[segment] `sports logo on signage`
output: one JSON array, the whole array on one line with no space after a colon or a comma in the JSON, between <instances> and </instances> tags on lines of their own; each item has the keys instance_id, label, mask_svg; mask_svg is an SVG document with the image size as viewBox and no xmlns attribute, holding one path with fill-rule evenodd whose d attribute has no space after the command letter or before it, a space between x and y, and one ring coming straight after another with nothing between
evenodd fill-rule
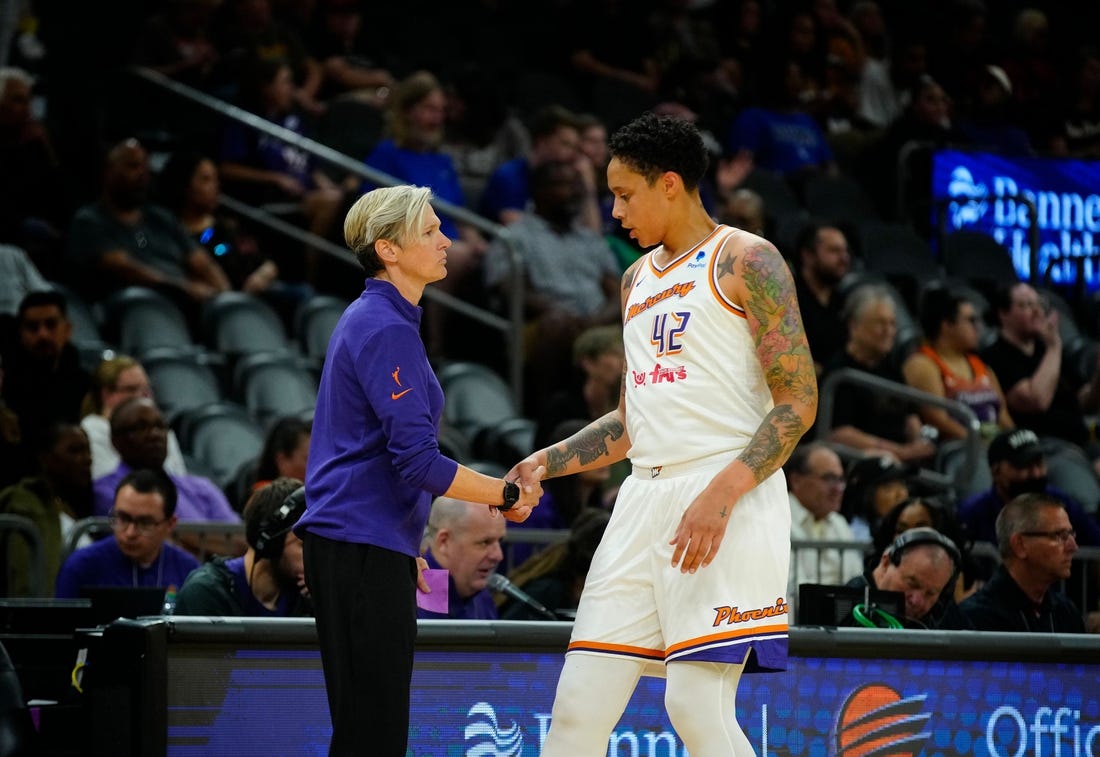
<instances>
[{"instance_id":1,"label":"sports logo on signage","mask_svg":"<svg viewBox=\"0 0 1100 757\"><path fill-rule=\"evenodd\" d=\"M891 755L895 757L915 757L922 752L923 746L931 735L927 728L931 715L924 711L926 695L920 694L903 699L896 690L884 684L877 683L865 685L853 691L844 702L838 714L836 726L836 754L840 757L871 757L879 755Z\"/></svg>"}]
</instances>

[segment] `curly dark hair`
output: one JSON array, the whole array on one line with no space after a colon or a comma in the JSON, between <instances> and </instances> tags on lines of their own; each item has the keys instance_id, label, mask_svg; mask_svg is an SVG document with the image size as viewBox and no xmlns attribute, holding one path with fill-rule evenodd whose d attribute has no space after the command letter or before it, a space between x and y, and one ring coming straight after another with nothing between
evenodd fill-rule
<instances>
[{"instance_id":1,"label":"curly dark hair","mask_svg":"<svg viewBox=\"0 0 1100 757\"><path fill-rule=\"evenodd\" d=\"M644 177L651 186L663 172L671 171L680 175L688 191L696 189L706 173L709 162L708 154L700 134L694 125L679 118L658 116L651 112L647 112L618 129L609 139L609 151L612 158L617 159Z\"/></svg>"}]
</instances>

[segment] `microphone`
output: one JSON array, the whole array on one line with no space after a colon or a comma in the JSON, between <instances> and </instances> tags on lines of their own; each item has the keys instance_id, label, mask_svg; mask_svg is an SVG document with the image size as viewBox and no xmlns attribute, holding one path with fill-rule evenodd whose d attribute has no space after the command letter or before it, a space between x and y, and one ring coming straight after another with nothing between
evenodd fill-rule
<instances>
[{"instance_id":1,"label":"microphone","mask_svg":"<svg viewBox=\"0 0 1100 757\"><path fill-rule=\"evenodd\" d=\"M547 619L558 620L557 615L548 609L531 596L516 586L504 576L498 573L491 573L488 578L488 586L495 591L502 593L532 609Z\"/></svg>"}]
</instances>

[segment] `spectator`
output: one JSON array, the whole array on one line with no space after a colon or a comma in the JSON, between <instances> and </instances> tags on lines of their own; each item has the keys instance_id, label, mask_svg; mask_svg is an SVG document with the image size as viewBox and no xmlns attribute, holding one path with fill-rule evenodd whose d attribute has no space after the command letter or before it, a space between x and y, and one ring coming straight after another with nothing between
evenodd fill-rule
<instances>
[{"instance_id":1,"label":"spectator","mask_svg":"<svg viewBox=\"0 0 1100 757\"><path fill-rule=\"evenodd\" d=\"M33 470L33 465L26 445L23 444L23 437L18 416L7 405L3 391L3 364L2 353L0 353L0 488L6 487L15 483Z\"/></svg>"},{"instance_id":2,"label":"spectator","mask_svg":"<svg viewBox=\"0 0 1100 757\"><path fill-rule=\"evenodd\" d=\"M934 149L966 144L966 139L952 123L952 102L942 86L928 74L921 74L903 92L905 104L902 114L889 125L877 143L868 150L864 176L871 197L877 202L880 213L886 218L913 216L922 225L918 230L929 231L920 216L930 211L925 205L916 205L917 199L928 202L931 183L931 154ZM903 167L906 172L906 182L902 189L906 207L898 208L898 172L902 149L925 148L905 153ZM923 51L922 45L909 49Z\"/></svg>"},{"instance_id":3,"label":"spectator","mask_svg":"<svg viewBox=\"0 0 1100 757\"><path fill-rule=\"evenodd\" d=\"M107 515L114 499L113 494L121 480L136 469L148 469L163 472L167 451L167 435L168 425L160 411L151 399L137 396L125 400L116 407L111 417L111 440L120 457L120 463L115 470L93 481L95 515ZM239 524L240 519L218 487L209 479L192 474L178 475L167 474L178 491L178 507L173 503L173 518L184 521L214 521ZM190 549L197 551L203 546L194 534L178 537ZM239 539L228 547L235 555L245 551Z\"/></svg>"},{"instance_id":4,"label":"spectator","mask_svg":"<svg viewBox=\"0 0 1100 757\"><path fill-rule=\"evenodd\" d=\"M532 116L530 128L531 146L529 154L511 160L498 167L490 176L478 206L481 214L501 224L510 225L526 215L534 199L531 183L533 169L546 162L569 162L576 166L583 191L577 199L577 216L583 225L598 233L603 233L603 221L597 196L597 180L604 181L603 175L597 176L597 167L580 148L580 124L575 114L560 105L548 105Z\"/></svg>"},{"instance_id":5,"label":"spectator","mask_svg":"<svg viewBox=\"0 0 1100 757\"><path fill-rule=\"evenodd\" d=\"M835 389L831 428L828 432L830 441L873 455L886 455L903 464L929 461L937 451L935 445L922 434L920 416L908 401L857 384L841 383ZM824 369L825 378L834 371L847 368L865 372L884 380L903 385L905 381L894 360L897 350L896 303L886 287L870 284L858 287L849 295L841 312L841 318L847 324L848 338L844 349L833 356Z\"/></svg>"},{"instance_id":6,"label":"spectator","mask_svg":"<svg viewBox=\"0 0 1100 757\"><path fill-rule=\"evenodd\" d=\"M210 78L220 57L209 37L211 18L216 5L208 0L167 0L160 12L150 15L144 20L133 57L134 62L200 90L207 90L211 84Z\"/></svg>"},{"instance_id":7,"label":"spectator","mask_svg":"<svg viewBox=\"0 0 1100 757\"><path fill-rule=\"evenodd\" d=\"M174 152L161 171L158 185L164 205L173 213L195 243L202 246L217 262L225 273L233 289L258 295L280 312L287 323L292 323L297 309L314 291L304 282L290 282L281 278L278 264L262 250L260 238L239 219L219 207L220 187L218 169L214 161L200 151L181 149Z\"/></svg>"},{"instance_id":8,"label":"spectator","mask_svg":"<svg viewBox=\"0 0 1100 757\"><path fill-rule=\"evenodd\" d=\"M1100 450L1090 449L1089 433L1082 416L1100 407L1100 373L1095 371L1087 382L1077 386L1070 371L1066 369L1057 311L1050 307L1029 284L1021 282L999 287L992 302L1000 325L996 340L980 352L982 358L1001 381L1007 405L1015 422L1022 428L1032 429L1043 441L1052 479L1092 512L1100 501L1100 487L1088 460L1098 458Z\"/></svg>"},{"instance_id":9,"label":"spectator","mask_svg":"<svg viewBox=\"0 0 1100 757\"><path fill-rule=\"evenodd\" d=\"M210 25L213 42L220 59L215 75L215 86L223 88L227 95L226 99L232 99L233 84L240 81L242 72L254 63L285 61L290 70L289 93L293 102L306 112L316 115L324 112L324 104L317 98L325 77L321 65L307 50L298 31L274 17L270 0L229 0L218 8Z\"/></svg>"},{"instance_id":10,"label":"spectator","mask_svg":"<svg viewBox=\"0 0 1100 757\"><path fill-rule=\"evenodd\" d=\"M1094 47L1084 47L1077 53L1073 72L1074 86L1067 95L1067 100L1058 112L1056 125L1050 140L1050 148L1055 154L1087 159L1100 158L1100 50Z\"/></svg>"},{"instance_id":11,"label":"spectator","mask_svg":"<svg viewBox=\"0 0 1100 757\"><path fill-rule=\"evenodd\" d=\"M603 237L580 223L578 212L585 193L574 162L548 161L534 166L530 177L533 208L511 223L511 237L521 252L525 286L522 293L531 350L527 349L526 362L529 375L526 407L533 408L538 400L568 380L567 365L573 342L582 331L592 326L618 323L622 319L619 289L621 272L612 250ZM509 250L499 241L490 245L485 262L486 285L506 301L517 294L513 291Z\"/></svg>"},{"instance_id":12,"label":"spectator","mask_svg":"<svg viewBox=\"0 0 1100 757\"><path fill-rule=\"evenodd\" d=\"M511 581L543 606L564 617L576 609L595 550L601 539L610 516L609 511L599 508L585 508L577 516L566 540L550 546L526 560L510 573ZM499 615L502 620L544 620L544 616L522 602L510 599L499 606Z\"/></svg>"},{"instance_id":13,"label":"spectator","mask_svg":"<svg viewBox=\"0 0 1100 757\"><path fill-rule=\"evenodd\" d=\"M826 442L814 441L800 444L792 454L784 468L787 479L791 513L791 539L802 541L854 541L854 536L848 523L839 512L845 485L844 470L839 456ZM795 604L799 585L805 583L840 584L861 573L862 569L858 550L825 548L817 551L800 550L792 553L788 585L788 604Z\"/></svg>"},{"instance_id":14,"label":"spectator","mask_svg":"<svg viewBox=\"0 0 1100 757\"><path fill-rule=\"evenodd\" d=\"M239 617L280 617L311 616L312 612L304 579L302 542L291 530L305 509L304 488L299 479L279 478L257 489L245 507L245 520L248 548L243 556L233 558L217 557L192 572L184 582L176 597L175 615L209 615Z\"/></svg>"},{"instance_id":15,"label":"spectator","mask_svg":"<svg viewBox=\"0 0 1100 757\"><path fill-rule=\"evenodd\" d=\"M55 421L79 422L80 406L90 384L88 373L81 367L77 350L70 340L72 326L67 316L67 304L64 295L54 289L28 293L20 303L17 316L17 340L3 360L5 375L1 391L5 404L19 419L22 439L29 439Z\"/></svg>"},{"instance_id":16,"label":"spectator","mask_svg":"<svg viewBox=\"0 0 1100 757\"><path fill-rule=\"evenodd\" d=\"M1027 156L1035 153L1028 134L1017 122L1012 104L1013 85L1003 68L993 65L986 65L978 78L972 103L958 119L957 128L964 138L974 149L1014 156Z\"/></svg>"},{"instance_id":17,"label":"spectator","mask_svg":"<svg viewBox=\"0 0 1100 757\"><path fill-rule=\"evenodd\" d=\"M487 587L488 578L503 559L501 544L505 534L506 522L498 513L480 504L471 503L447 497L437 497L433 503L422 545L422 551L429 567L434 569L445 568L448 572L448 613L440 614L417 608L417 617L480 620L498 618L497 608Z\"/></svg>"},{"instance_id":18,"label":"spectator","mask_svg":"<svg viewBox=\"0 0 1100 757\"><path fill-rule=\"evenodd\" d=\"M169 211L148 201L150 171L148 153L136 139L128 139L116 144L108 151L103 171L103 185L100 199L78 209L71 223L67 255L72 268L68 280L90 300L98 300L108 293L128 285L141 285L159 289L175 299L193 316L200 303L229 288L228 280L209 254L190 239Z\"/></svg>"},{"instance_id":19,"label":"spectator","mask_svg":"<svg viewBox=\"0 0 1100 757\"><path fill-rule=\"evenodd\" d=\"M849 522L855 540L870 540L873 533L877 533L880 522L897 504L907 499L910 494L908 482L909 470L888 457L872 456L854 461L847 470L847 481L841 505L841 512ZM876 554L882 554L880 549Z\"/></svg>"},{"instance_id":20,"label":"spectator","mask_svg":"<svg viewBox=\"0 0 1100 757\"><path fill-rule=\"evenodd\" d=\"M1048 482L1046 457L1039 437L1030 429L1018 429L1002 432L988 446L988 460L993 484L988 490L976 493L964 499L958 507L959 519L970 539L997 544L996 518L1007 503L1023 493L1043 493L1059 501L1067 512L1080 544L1088 546L1100 546L1100 527L1078 502L1066 493Z\"/></svg>"},{"instance_id":21,"label":"spectator","mask_svg":"<svg viewBox=\"0 0 1100 757\"><path fill-rule=\"evenodd\" d=\"M750 189L742 187L732 191L723 197L717 213L717 220L721 223L731 225L762 237L765 233L765 224L766 220L764 202L760 194Z\"/></svg>"},{"instance_id":22,"label":"spectator","mask_svg":"<svg viewBox=\"0 0 1100 757\"><path fill-rule=\"evenodd\" d=\"M0 512L28 517L38 529L44 561L44 596L52 596L61 562L63 549L75 522L91 514L91 460L87 437L76 424L59 422L39 431L35 442L39 474L22 479L18 484L0 490ZM33 596L29 580L29 553L25 540L16 536L7 540L7 596L20 597Z\"/></svg>"},{"instance_id":23,"label":"spectator","mask_svg":"<svg viewBox=\"0 0 1100 757\"><path fill-rule=\"evenodd\" d=\"M290 478L304 481L307 466L312 426L311 422L294 416L279 418L269 429L257 463L255 490L279 478Z\"/></svg>"},{"instance_id":24,"label":"spectator","mask_svg":"<svg viewBox=\"0 0 1100 757\"><path fill-rule=\"evenodd\" d=\"M56 594L57 598L77 598L84 586L163 586L173 594L198 563L194 557L168 542L177 521L175 487L166 475L158 471L140 469L131 471L120 479L108 512L113 532L113 538L106 538L72 553L62 565L57 579Z\"/></svg>"},{"instance_id":25,"label":"spectator","mask_svg":"<svg viewBox=\"0 0 1100 757\"><path fill-rule=\"evenodd\" d=\"M345 205L345 193L353 189L358 179L350 174L343 184L335 183L317 164L311 153L235 120L229 124L222 135L219 170L225 185L245 200L257 204L288 204L301 214L309 231L327 240L336 232L338 217ZM291 67L285 59L276 58L255 60L244 70L237 99L241 107L268 121L300 136L309 136L308 121L295 103ZM317 284L319 253L311 247L306 247L303 278Z\"/></svg>"},{"instance_id":26,"label":"spectator","mask_svg":"<svg viewBox=\"0 0 1100 757\"><path fill-rule=\"evenodd\" d=\"M1020 495L1005 505L996 518L997 545L1003 561L988 582L972 596L963 602L960 608L976 629L986 631L1049 633L1085 633L1083 612L1054 586L1070 577L1073 556L1078 550L1075 534L1063 502L1047 493L1033 492Z\"/></svg>"},{"instance_id":27,"label":"spectator","mask_svg":"<svg viewBox=\"0 0 1100 757\"><path fill-rule=\"evenodd\" d=\"M13 67L3 67L4 61L0 60L0 165L4 166L0 174L0 243L14 244L26 250L37 267L48 279L56 280L62 272L61 259L63 238L72 210L71 199L65 183L65 177L50 134L32 112L32 95L35 81L27 71Z\"/></svg>"},{"instance_id":28,"label":"spectator","mask_svg":"<svg viewBox=\"0 0 1100 757\"><path fill-rule=\"evenodd\" d=\"M997 376L977 354L981 320L973 303L962 292L947 288L935 287L927 290L922 298L919 320L926 340L919 349L904 361L902 368L906 383L917 389L964 404L977 416L984 439L988 440L1000 430L1014 428L1014 422L1009 414ZM936 428L941 440L964 439L968 435L966 426L943 409L927 405L921 407L920 413L925 423Z\"/></svg>"},{"instance_id":29,"label":"spectator","mask_svg":"<svg viewBox=\"0 0 1100 757\"><path fill-rule=\"evenodd\" d=\"M446 112L446 96L442 85L432 73L421 70L408 75L397 84L390 98L385 138L375 146L364 162L368 167L386 174L403 183L432 188L434 198L462 207L467 204L453 159L442 149ZM442 232L452 241L447 253L447 277L437 285L450 294L476 301L482 297L481 268L487 242L474 226L457 222L443 211L440 216ZM428 301L425 306L425 336L429 355L440 356L445 349L453 351L459 342L470 338L468 334L456 335L456 339L445 339L444 313L439 305ZM367 191L376 185L365 181L361 191Z\"/></svg>"},{"instance_id":30,"label":"spectator","mask_svg":"<svg viewBox=\"0 0 1100 757\"><path fill-rule=\"evenodd\" d=\"M540 411L534 444L536 448L540 448L559 438L553 431L558 424L576 418L594 420L617 407L622 389L622 380L625 369L625 357L621 326L608 324L591 327L580 333L574 341L572 349L573 376L556 390L549 393L539 402Z\"/></svg>"},{"instance_id":31,"label":"spectator","mask_svg":"<svg viewBox=\"0 0 1100 757\"><path fill-rule=\"evenodd\" d=\"M820 173L836 174L837 166L826 136L814 118L805 108L803 97L807 92L808 83L805 68L792 57L778 63L769 76L776 80L764 89L771 94L771 102L766 106L751 106L742 110L732 125L725 144L726 152L732 155L742 153L751 158L754 167L782 174L796 187L800 187L807 177Z\"/></svg>"},{"instance_id":32,"label":"spectator","mask_svg":"<svg viewBox=\"0 0 1100 757\"><path fill-rule=\"evenodd\" d=\"M796 243L794 268L796 291L800 310L817 372L820 377L824 365L843 349L845 341L845 327L840 315L842 303L837 287L850 270L851 260L848 242L843 231L833 225L812 221L800 231Z\"/></svg>"},{"instance_id":33,"label":"spectator","mask_svg":"<svg viewBox=\"0 0 1100 757\"><path fill-rule=\"evenodd\" d=\"M141 363L131 356L117 354L101 361L91 374L91 387L82 405L83 416L79 422L90 442L93 479L104 476L117 468L120 458L111 441L110 418L115 408L126 399L133 397L153 398L149 379ZM187 473L186 464L175 433L170 428L167 433L167 456L164 463L164 470L170 474L183 475Z\"/></svg>"},{"instance_id":34,"label":"spectator","mask_svg":"<svg viewBox=\"0 0 1100 757\"><path fill-rule=\"evenodd\" d=\"M322 81L319 92L319 100L326 101L342 96L349 96L377 108L384 106L394 82L393 74L372 55L371 44L378 44L371 29L363 23L363 5L355 0L323 0L319 14L319 22L314 24L307 45L309 51L319 64L322 72Z\"/></svg>"},{"instance_id":35,"label":"spectator","mask_svg":"<svg viewBox=\"0 0 1100 757\"><path fill-rule=\"evenodd\" d=\"M959 610L952 597L954 582L961 560L957 546L949 539L933 528L921 527L908 530L896 538L882 553L874 567L855 579L848 581L847 585L862 588L866 586L883 591L892 591L904 594L905 616L903 623L907 628L940 630L963 630L971 628L970 622ZM841 625L860 625L856 620Z\"/></svg>"},{"instance_id":36,"label":"spectator","mask_svg":"<svg viewBox=\"0 0 1100 757\"><path fill-rule=\"evenodd\" d=\"M480 67L469 66L456 73L446 85L446 116L444 134L440 149L451 157L459 177L467 207L476 208L491 174L504 163L527 154L530 149L530 132L518 116L510 111L507 100L494 74Z\"/></svg>"}]
</instances>

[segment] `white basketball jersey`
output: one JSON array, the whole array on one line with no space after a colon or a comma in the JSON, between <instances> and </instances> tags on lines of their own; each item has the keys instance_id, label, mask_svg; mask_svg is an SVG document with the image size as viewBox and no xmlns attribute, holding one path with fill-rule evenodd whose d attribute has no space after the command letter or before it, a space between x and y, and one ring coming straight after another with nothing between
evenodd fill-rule
<instances>
[{"instance_id":1,"label":"white basketball jersey","mask_svg":"<svg viewBox=\"0 0 1100 757\"><path fill-rule=\"evenodd\" d=\"M702 242L662 268L656 267L653 256L663 248L650 251L635 271L624 317L624 337L626 357L626 420L632 445L627 455L635 466L650 467L679 464L728 451L738 452L746 446L773 404L755 349L744 310L723 296L717 282L719 251L738 231L721 224Z\"/></svg>"}]
</instances>

